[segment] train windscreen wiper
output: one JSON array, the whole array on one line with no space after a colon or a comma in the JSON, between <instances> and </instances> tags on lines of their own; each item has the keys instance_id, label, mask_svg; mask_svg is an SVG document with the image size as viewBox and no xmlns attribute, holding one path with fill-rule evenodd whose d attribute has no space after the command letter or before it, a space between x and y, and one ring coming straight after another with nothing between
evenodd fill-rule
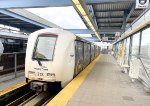
<instances>
[{"instance_id":1,"label":"train windscreen wiper","mask_svg":"<svg viewBox=\"0 0 150 106\"><path fill-rule=\"evenodd\" d=\"M37 61L40 66L42 66L41 60L44 60L41 58L33 58L34 60L38 60Z\"/></svg>"},{"instance_id":2,"label":"train windscreen wiper","mask_svg":"<svg viewBox=\"0 0 150 106\"><path fill-rule=\"evenodd\" d=\"M39 60L37 59L39 65L42 66L41 60Z\"/></svg>"},{"instance_id":3,"label":"train windscreen wiper","mask_svg":"<svg viewBox=\"0 0 150 106\"><path fill-rule=\"evenodd\" d=\"M37 60L38 63L41 67L42 65L41 61L48 61L48 59L40 58L34 58L32 59Z\"/></svg>"}]
</instances>

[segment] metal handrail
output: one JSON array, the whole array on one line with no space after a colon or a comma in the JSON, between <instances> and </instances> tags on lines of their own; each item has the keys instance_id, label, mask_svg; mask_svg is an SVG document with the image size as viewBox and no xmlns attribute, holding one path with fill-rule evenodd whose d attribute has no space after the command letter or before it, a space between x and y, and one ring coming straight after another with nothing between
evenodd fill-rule
<instances>
[{"instance_id":1,"label":"metal handrail","mask_svg":"<svg viewBox=\"0 0 150 106\"><path fill-rule=\"evenodd\" d=\"M17 54L26 53L24 52L14 52L10 53L4 53L0 54L1 55L13 54Z\"/></svg>"},{"instance_id":2,"label":"metal handrail","mask_svg":"<svg viewBox=\"0 0 150 106\"><path fill-rule=\"evenodd\" d=\"M7 55L11 54L15 56L14 59L14 64L15 68L14 66L15 69L14 74L16 79L17 75L17 54L22 54L26 52L14 52L12 53L4 53L0 54L0 56L3 55Z\"/></svg>"}]
</instances>

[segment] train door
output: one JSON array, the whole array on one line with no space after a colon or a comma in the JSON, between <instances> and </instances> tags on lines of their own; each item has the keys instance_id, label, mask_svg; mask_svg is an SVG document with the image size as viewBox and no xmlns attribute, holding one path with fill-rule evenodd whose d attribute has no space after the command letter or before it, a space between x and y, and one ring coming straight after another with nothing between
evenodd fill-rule
<instances>
[{"instance_id":1,"label":"train door","mask_svg":"<svg viewBox=\"0 0 150 106\"><path fill-rule=\"evenodd\" d=\"M75 41L75 64L74 77L80 72L83 70L84 62L84 43L80 41Z\"/></svg>"},{"instance_id":2,"label":"train door","mask_svg":"<svg viewBox=\"0 0 150 106\"><path fill-rule=\"evenodd\" d=\"M88 59L87 66L90 62L91 56L91 46L88 42Z\"/></svg>"},{"instance_id":3,"label":"train door","mask_svg":"<svg viewBox=\"0 0 150 106\"><path fill-rule=\"evenodd\" d=\"M94 59L94 45L91 44L91 61L95 60Z\"/></svg>"},{"instance_id":4,"label":"train door","mask_svg":"<svg viewBox=\"0 0 150 106\"><path fill-rule=\"evenodd\" d=\"M88 64L89 64L90 60L90 44L86 43L84 43L84 67L85 69Z\"/></svg>"}]
</instances>

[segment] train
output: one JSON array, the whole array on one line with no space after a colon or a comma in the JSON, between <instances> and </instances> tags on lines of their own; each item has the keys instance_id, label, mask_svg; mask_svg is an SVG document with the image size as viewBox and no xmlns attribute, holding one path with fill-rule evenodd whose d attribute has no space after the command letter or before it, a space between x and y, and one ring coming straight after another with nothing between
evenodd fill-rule
<instances>
[{"instance_id":1,"label":"train","mask_svg":"<svg viewBox=\"0 0 150 106\"><path fill-rule=\"evenodd\" d=\"M8 32L4 31L0 31L0 75L2 75L10 73L15 71L15 57L16 59L16 66L17 66L16 68L18 71L24 69L25 65L25 55L27 40L28 36L23 34L17 33Z\"/></svg>"},{"instance_id":2,"label":"train","mask_svg":"<svg viewBox=\"0 0 150 106\"><path fill-rule=\"evenodd\" d=\"M100 53L100 47L90 42L79 37L68 31L62 29L56 28L48 28L46 29L42 29L32 33L30 35L28 38L26 53L25 66L25 73L26 81L32 80L32 82L30 82L30 88L34 90L38 89L46 91L50 83L58 83L62 88L65 86L76 76L94 60Z\"/></svg>"}]
</instances>

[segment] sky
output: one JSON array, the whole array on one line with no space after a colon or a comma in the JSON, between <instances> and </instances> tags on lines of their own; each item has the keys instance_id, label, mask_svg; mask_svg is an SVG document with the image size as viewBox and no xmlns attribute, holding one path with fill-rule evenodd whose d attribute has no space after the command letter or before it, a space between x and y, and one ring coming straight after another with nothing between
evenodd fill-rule
<instances>
[{"instance_id":1,"label":"sky","mask_svg":"<svg viewBox=\"0 0 150 106\"><path fill-rule=\"evenodd\" d=\"M39 8L35 8L25 9L47 20L56 24L57 25L66 29L87 29L86 27L73 7L71 6L67 7L55 7Z\"/></svg>"},{"instance_id":2,"label":"sky","mask_svg":"<svg viewBox=\"0 0 150 106\"><path fill-rule=\"evenodd\" d=\"M35 14L55 24L65 29L87 29L87 28L76 11L72 6L68 6L70 7L54 7L38 8L30 8L25 10L29 10L28 11ZM92 37L91 34L77 34L78 36L83 37ZM98 45L101 46L106 45L105 43L99 42L94 42Z\"/></svg>"},{"instance_id":3,"label":"sky","mask_svg":"<svg viewBox=\"0 0 150 106\"><path fill-rule=\"evenodd\" d=\"M76 11L72 6L68 6L70 7L55 7L39 8L30 8L25 10L29 10L27 11L31 12L51 22L65 29L87 29L87 28ZM82 37L91 37L91 35L89 34L76 34Z\"/></svg>"}]
</instances>

